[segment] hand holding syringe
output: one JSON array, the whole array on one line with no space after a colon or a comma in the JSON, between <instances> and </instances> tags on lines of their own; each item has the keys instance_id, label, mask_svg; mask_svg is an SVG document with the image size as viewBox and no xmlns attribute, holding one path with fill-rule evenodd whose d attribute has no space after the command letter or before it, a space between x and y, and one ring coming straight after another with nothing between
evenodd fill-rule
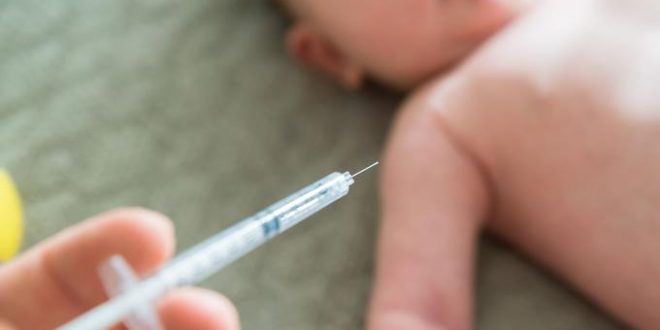
<instances>
[{"instance_id":1,"label":"hand holding syringe","mask_svg":"<svg viewBox=\"0 0 660 330\"><path fill-rule=\"evenodd\" d=\"M142 281L138 281L128 265L119 257L115 257L101 270L102 280L111 294L119 294L115 298L93 309L89 312L62 326L59 330L81 330L106 329L123 320L131 330L153 330L162 328L151 307L157 300L175 288L197 283L206 278L260 246L272 238L292 227L346 195L354 182L353 178L378 164L377 162L355 174L335 172L272 205L252 216L245 219L185 252L173 260L160 271Z\"/></svg>"}]
</instances>

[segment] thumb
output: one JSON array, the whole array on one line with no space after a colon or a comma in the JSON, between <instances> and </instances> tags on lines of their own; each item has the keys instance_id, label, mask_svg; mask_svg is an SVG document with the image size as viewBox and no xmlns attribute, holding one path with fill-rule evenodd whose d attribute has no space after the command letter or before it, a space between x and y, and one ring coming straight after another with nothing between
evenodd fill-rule
<instances>
[{"instance_id":1,"label":"thumb","mask_svg":"<svg viewBox=\"0 0 660 330\"><path fill-rule=\"evenodd\" d=\"M471 328L472 312L472 286L474 257L479 229L486 210L487 193L479 172L473 162L458 148L444 131L438 114L422 107L415 106L406 108L397 122L384 159L381 201L382 214L375 282L367 323L370 330L391 330L400 329L419 330L444 329L461 330Z\"/></svg>"}]
</instances>

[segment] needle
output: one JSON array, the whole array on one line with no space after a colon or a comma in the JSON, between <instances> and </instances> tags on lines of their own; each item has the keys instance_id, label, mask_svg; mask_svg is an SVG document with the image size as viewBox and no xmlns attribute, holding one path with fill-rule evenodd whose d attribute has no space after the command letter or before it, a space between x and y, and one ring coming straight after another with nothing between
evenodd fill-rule
<instances>
[{"instance_id":1,"label":"needle","mask_svg":"<svg viewBox=\"0 0 660 330\"><path fill-rule=\"evenodd\" d=\"M355 174L352 175L352 178L354 178L365 172L374 167L378 165L379 165L379 161L377 161L367 167L361 170Z\"/></svg>"}]
</instances>

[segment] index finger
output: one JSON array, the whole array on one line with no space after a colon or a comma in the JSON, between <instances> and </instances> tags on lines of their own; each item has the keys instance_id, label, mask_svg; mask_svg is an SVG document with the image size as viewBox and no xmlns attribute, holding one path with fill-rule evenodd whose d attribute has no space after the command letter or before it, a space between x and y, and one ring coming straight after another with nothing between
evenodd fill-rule
<instances>
[{"instance_id":1,"label":"index finger","mask_svg":"<svg viewBox=\"0 0 660 330\"><path fill-rule=\"evenodd\" d=\"M172 254L174 247L173 228L171 222L161 215L141 209L125 209L107 213L87 221L61 233L32 249L12 263L0 268L0 318L4 318L20 329L51 329L107 299L97 274L97 266L115 254L121 254L140 275L155 270Z\"/></svg>"}]
</instances>

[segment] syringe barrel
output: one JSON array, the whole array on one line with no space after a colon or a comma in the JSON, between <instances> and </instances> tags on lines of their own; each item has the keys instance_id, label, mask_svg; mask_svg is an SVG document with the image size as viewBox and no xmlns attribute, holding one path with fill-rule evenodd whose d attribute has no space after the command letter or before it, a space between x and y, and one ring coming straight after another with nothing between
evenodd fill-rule
<instances>
[{"instance_id":1,"label":"syringe barrel","mask_svg":"<svg viewBox=\"0 0 660 330\"><path fill-rule=\"evenodd\" d=\"M197 283L253 250L279 234L294 226L347 194L354 181L349 173L334 172L316 182L277 202L254 215L244 219L231 227L212 237L197 246L192 248L176 258L157 275L170 288Z\"/></svg>"},{"instance_id":2,"label":"syringe barrel","mask_svg":"<svg viewBox=\"0 0 660 330\"><path fill-rule=\"evenodd\" d=\"M354 181L351 174L335 172L272 205L260 212L243 220L182 254L157 273L141 282L127 292L92 310L69 323L58 328L58 330L89 330L106 329L118 322L140 306L151 304L173 288L197 283L253 250L275 236L292 227L347 194Z\"/></svg>"}]
</instances>

